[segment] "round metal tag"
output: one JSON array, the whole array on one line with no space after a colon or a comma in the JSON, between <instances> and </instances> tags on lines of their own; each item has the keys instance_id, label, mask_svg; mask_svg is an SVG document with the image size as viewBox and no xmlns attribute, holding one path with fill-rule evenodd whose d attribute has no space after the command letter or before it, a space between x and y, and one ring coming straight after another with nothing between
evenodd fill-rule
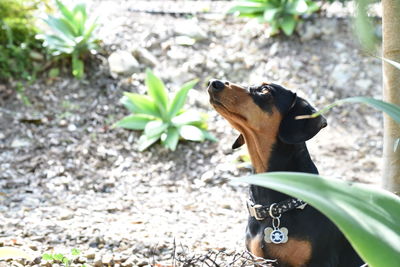
<instances>
[{"instance_id":1,"label":"round metal tag","mask_svg":"<svg viewBox=\"0 0 400 267\"><path fill-rule=\"evenodd\" d=\"M285 235L281 230L277 229L277 230L272 231L270 235L270 240L273 242L271 243L278 244L283 243L285 239Z\"/></svg>"}]
</instances>

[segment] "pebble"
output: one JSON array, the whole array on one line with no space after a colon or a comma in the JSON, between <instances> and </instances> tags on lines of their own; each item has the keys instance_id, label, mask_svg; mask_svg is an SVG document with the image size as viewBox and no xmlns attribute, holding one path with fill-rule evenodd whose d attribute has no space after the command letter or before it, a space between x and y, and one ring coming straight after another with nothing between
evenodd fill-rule
<instances>
[{"instance_id":1,"label":"pebble","mask_svg":"<svg viewBox=\"0 0 400 267\"><path fill-rule=\"evenodd\" d=\"M138 62L132 55L129 51L121 50L120 50L113 52L108 58L108 60L110 71L111 76L115 78L119 76L129 76L139 71L140 71L140 66Z\"/></svg>"}]
</instances>

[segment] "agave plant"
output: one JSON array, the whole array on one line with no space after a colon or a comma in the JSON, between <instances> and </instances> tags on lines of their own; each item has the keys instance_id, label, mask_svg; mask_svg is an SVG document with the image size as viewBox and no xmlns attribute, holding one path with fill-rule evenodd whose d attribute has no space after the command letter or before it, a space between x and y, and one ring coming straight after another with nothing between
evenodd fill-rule
<instances>
[{"instance_id":1,"label":"agave plant","mask_svg":"<svg viewBox=\"0 0 400 267\"><path fill-rule=\"evenodd\" d=\"M56 4L60 14L57 17L50 15L43 21L50 27L51 32L45 33L38 35L39 38L44 40L44 45L49 48L53 56L66 55L71 56L72 60L72 74L79 79L83 77L84 73L84 64L82 59L86 54L95 52L98 47L98 40L94 37L93 33L97 25L96 20L88 17L85 4L83 3L77 4L70 9L59 0L56 0Z\"/></svg>"},{"instance_id":2,"label":"agave plant","mask_svg":"<svg viewBox=\"0 0 400 267\"><path fill-rule=\"evenodd\" d=\"M317 11L319 8L317 4L311 0L248 0L237 2L235 6L230 9L227 13L235 13L242 17L256 18L261 22L267 22L270 26L270 34L273 35L278 33L281 29L286 35L290 36L294 31L298 22L300 21L302 15L311 14Z\"/></svg>"},{"instance_id":3,"label":"agave plant","mask_svg":"<svg viewBox=\"0 0 400 267\"><path fill-rule=\"evenodd\" d=\"M148 95L142 95L134 93L125 92L121 101L124 106L133 113L116 122L115 126L133 130L143 130L143 134L139 139L139 150L143 151L160 139L163 146L171 150L175 150L180 138L187 140L201 142L207 139L215 141L215 137L206 130L207 126L205 121L206 117L198 112L182 109L186 101L188 92L197 82L197 80L186 82L176 94L170 98L163 82L148 69L146 72L146 78L145 83L148 89Z\"/></svg>"}]
</instances>

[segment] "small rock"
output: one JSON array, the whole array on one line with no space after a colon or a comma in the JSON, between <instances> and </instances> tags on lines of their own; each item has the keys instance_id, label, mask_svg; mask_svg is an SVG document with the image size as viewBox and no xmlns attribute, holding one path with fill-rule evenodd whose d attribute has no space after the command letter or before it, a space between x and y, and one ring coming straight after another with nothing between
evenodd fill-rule
<instances>
[{"instance_id":1,"label":"small rock","mask_svg":"<svg viewBox=\"0 0 400 267\"><path fill-rule=\"evenodd\" d=\"M299 24L297 28L297 32L299 33L301 41L304 42L306 42L321 36L322 34L320 25L313 22L306 22Z\"/></svg>"},{"instance_id":2,"label":"small rock","mask_svg":"<svg viewBox=\"0 0 400 267\"><path fill-rule=\"evenodd\" d=\"M59 121L59 126L63 126L61 127L67 126L67 124L68 124L66 120L63 119Z\"/></svg>"},{"instance_id":3,"label":"small rock","mask_svg":"<svg viewBox=\"0 0 400 267\"><path fill-rule=\"evenodd\" d=\"M278 52L279 48L279 44L280 43L276 42L272 44L269 50L269 55L272 56L276 55Z\"/></svg>"},{"instance_id":4,"label":"small rock","mask_svg":"<svg viewBox=\"0 0 400 267\"><path fill-rule=\"evenodd\" d=\"M354 70L352 70L351 66L347 64L339 64L338 66L337 64L331 73L331 84L337 87L345 87L352 77L352 74Z\"/></svg>"},{"instance_id":5,"label":"small rock","mask_svg":"<svg viewBox=\"0 0 400 267\"><path fill-rule=\"evenodd\" d=\"M12 141L11 146L12 148L16 148L27 147L31 145L31 141L29 139L25 138L17 138L19 137L16 138Z\"/></svg>"},{"instance_id":6,"label":"small rock","mask_svg":"<svg viewBox=\"0 0 400 267\"><path fill-rule=\"evenodd\" d=\"M93 261L93 266L95 267L99 267L103 266L103 264L102 259L100 255L96 255Z\"/></svg>"},{"instance_id":7,"label":"small rock","mask_svg":"<svg viewBox=\"0 0 400 267\"><path fill-rule=\"evenodd\" d=\"M132 53L136 59L137 58L139 62L148 66L152 67L156 66L160 64L158 60L151 52L144 48L138 47L139 48L135 48L132 52Z\"/></svg>"},{"instance_id":8,"label":"small rock","mask_svg":"<svg viewBox=\"0 0 400 267\"><path fill-rule=\"evenodd\" d=\"M74 213L71 211L67 210L63 210L60 214L58 218L60 220L69 220L73 218L74 217Z\"/></svg>"},{"instance_id":9,"label":"small rock","mask_svg":"<svg viewBox=\"0 0 400 267\"><path fill-rule=\"evenodd\" d=\"M181 35L185 36L190 37L198 41L198 40L202 40L207 38L207 33L201 29L197 22L197 20L188 20L184 22L186 23L180 23L176 24L174 29L176 34L177 35Z\"/></svg>"},{"instance_id":10,"label":"small rock","mask_svg":"<svg viewBox=\"0 0 400 267\"><path fill-rule=\"evenodd\" d=\"M120 50L115 52L114 52L109 56L108 60L110 71L111 76L115 78L119 75L124 76L129 76L140 70L140 66L137 60L133 57L131 53L127 51Z\"/></svg>"},{"instance_id":11,"label":"small rock","mask_svg":"<svg viewBox=\"0 0 400 267\"><path fill-rule=\"evenodd\" d=\"M95 259L96 253L97 252L93 249L91 248L87 250L84 256L88 259L92 260Z\"/></svg>"},{"instance_id":12,"label":"small rock","mask_svg":"<svg viewBox=\"0 0 400 267\"><path fill-rule=\"evenodd\" d=\"M77 127L73 124L69 124L67 130L68 128L68 131L72 132L77 130Z\"/></svg>"},{"instance_id":13,"label":"small rock","mask_svg":"<svg viewBox=\"0 0 400 267\"><path fill-rule=\"evenodd\" d=\"M102 263L105 265L110 266L114 264L113 261L113 256L111 254L107 254L103 256L102 259Z\"/></svg>"},{"instance_id":14,"label":"small rock","mask_svg":"<svg viewBox=\"0 0 400 267\"><path fill-rule=\"evenodd\" d=\"M358 88L364 91L367 91L372 85L372 81L368 79L360 79L362 80L357 80L355 83Z\"/></svg>"},{"instance_id":15,"label":"small rock","mask_svg":"<svg viewBox=\"0 0 400 267\"><path fill-rule=\"evenodd\" d=\"M214 177L214 171L210 170L202 174L201 179L204 183L208 184L212 182Z\"/></svg>"}]
</instances>

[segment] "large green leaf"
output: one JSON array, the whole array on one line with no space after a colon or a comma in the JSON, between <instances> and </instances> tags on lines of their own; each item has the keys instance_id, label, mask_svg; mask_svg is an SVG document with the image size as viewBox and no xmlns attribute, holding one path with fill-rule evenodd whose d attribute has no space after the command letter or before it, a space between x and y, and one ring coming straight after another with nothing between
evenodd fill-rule
<instances>
[{"instance_id":1,"label":"large green leaf","mask_svg":"<svg viewBox=\"0 0 400 267\"><path fill-rule=\"evenodd\" d=\"M152 71L148 68L146 71L146 76L145 83L148 89L149 96L151 96L154 100L156 105L159 110L161 115L164 116L166 115L166 111L168 107L168 97L167 92L165 88L165 86L161 79L154 75Z\"/></svg>"},{"instance_id":2,"label":"large green leaf","mask_svg":"<svg viewBox=\"0 0 400 267\"><path fill-rule=\"evenodd\" d=\"M240 178L235 181L248 183L270 188L290 195L302 199L323 213L336 224L345 235L362 258L372 267L391 267L398 266L400 262L400 199L393 194L375 187L356 183L352 183L339 180L325 179L319 176L305 173L274 172L261 174Z\"/></svg>"},{"instance_id":3,"label":"large green leaf","mask_svg":"<svg viewBox=\"0 0 400 267\"><path fill-rule=\"evenodd\" d=\"M173 151L176 149L179 139L180 136L179 133L178 129L175 127L169 127L167 133L165 140L162 140L162 144L166 147Z\"/></svg>"},{"instance_id":4,"label":"large green leaf","mask_svg":"<svg viewBox=\"0 0 400 267\"><path fill-rule=\"evenodd\" d=\"M198 81L199 80L195 79L184 84L180 90L176 93L168 109L168 115L169 119L173 118L182 108L185 102L187 97L188 91L194 87L194 86Z\"/></svg>"},{"instance_id":5,"label":"large green leaf","mask_svg":"<svg viewBox=\"0 0 400 267\"><path fill-rule=\"evenodd\" d=\"M299 119L314 118L326 112L332 108L333 107L340 104L347 103L361 103L366 104L386 113L393 118L396 122L400 123L400 107L396 105L386 102L372 98L364 97L350 97L352 98L347 98L336 101L333 103L315 113L311 115L297 116L296 119Z\"/></svg>"},{"instance_id":6,"label":"large green leaf","mask_svg":"<svg viewBox=\"0 0 400 267\"><path fill-rule=\"evenodd\" d=\"M134 107L137 113L141 113L151 115L155 117L161 117L159 112L153 100L149 97L145 95L142 95L134 93L124 92L124 96L128 98L131 103L130 107Z\"/></svg>"},{"instance_id":7,"label":"large green leaf","mask_svg":"<svg viewBox=\"0 0 400 267\"><path fill-rule=\"evenodd\" d=\"M133 130L144 130L147 123L152 120L148 116L140 114L134 114L125 117L118 121L114 124L114 127L120 127Z\"/></svg>"}]
</instances>

